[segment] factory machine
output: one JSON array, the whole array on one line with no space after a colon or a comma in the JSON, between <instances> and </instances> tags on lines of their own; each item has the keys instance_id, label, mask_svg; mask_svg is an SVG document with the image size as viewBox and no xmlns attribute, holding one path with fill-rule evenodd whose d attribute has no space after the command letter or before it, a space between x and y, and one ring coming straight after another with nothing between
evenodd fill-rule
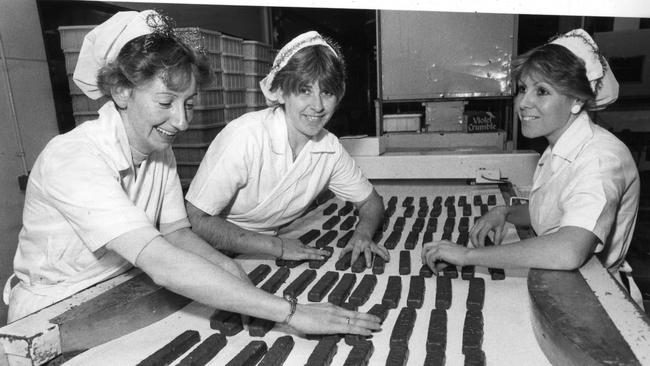
<instances>
[{"instance_id":1,"label":"factory machine","mask_svg":"<svg viewBox=\"0 0 650 366\"><path fill-rule=\"evenodd\" d=\"M324 192L305 215L281 231L281 235L333 251L333 255L323 263L282 261L256 257L237 258L256 285L279 296L290 293L302 303L327 301L383 317L382 329L369 338L342 336L319 337L299 334L286 326L248 318L198 304L153 284L147 276L134 270L100 284L0 329L0 365L41 365L56 359L71 365L181 364L235 365L276 364L295 365L635 365L650 364L650 320L594 257L578 271L512 270L450 266L435 277L419 260L422 243L445 238L466 245L468 231L475 219L495 205L516 204L527 197L539 155L531 151L517 151L517 123L512 114L512 85L508 75L509 61L516 52L516 15L380 11L377 18L378 90L375 136L354 136L340 139L384 199L388 212L374 239L388 248L392 259L384 264L375 257L370 267L339 260L339 255L358 219L352 205ZM531 234L526 228L507 227L506 244Z\"/></svg>"}]
</instances>

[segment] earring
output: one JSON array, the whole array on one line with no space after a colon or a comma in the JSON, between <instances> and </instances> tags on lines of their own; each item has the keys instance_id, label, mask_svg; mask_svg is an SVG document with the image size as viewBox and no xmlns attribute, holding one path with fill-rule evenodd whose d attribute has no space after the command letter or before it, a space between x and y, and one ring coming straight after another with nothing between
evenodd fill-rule
<instances>
[{"instance_id":1,"label":"earring","mask_svg":"<svg viewBox=\"0 0 650 366\"><path fill-rule=\"evenodd\" d=\"M581 106L576 104L571 107L571 113L574 114L578 114L580 112L581 108Z\"/></svg>"}]
</instances>

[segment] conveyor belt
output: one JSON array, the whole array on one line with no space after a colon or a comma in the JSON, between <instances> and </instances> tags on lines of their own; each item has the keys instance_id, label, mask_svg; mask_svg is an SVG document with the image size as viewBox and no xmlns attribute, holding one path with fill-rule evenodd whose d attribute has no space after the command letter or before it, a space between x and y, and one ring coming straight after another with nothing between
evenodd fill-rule
<instances>
[{"instance_id":1,"label":"conveyor belt","mask_svg":"<svg viewBox=\"0 0 650 366\"><path fill-rule=\"evenodd\" d=\"M488 268L474 267L473 278L481 278L485 286L481 317L474 313L481 299L469 294L470 282L474 287L469 270L456 268L457 277L418 277L431 275L425 271L421 272L420 251L422 240L438 240L446 234L452 241L464 241L462 232L481 211L481 205L474 205L474 197L479 194L484 205L494 192L498 204L504 203L497 186L452 186L427 182L407 186L402 182L375 185L387 202L396 196L394 213L385 223L386 231L375 237L385 244L396 225L403 230L391 251L391 259L380 271L376 260L372 267L361 271L353 266L337 272L335 266L347 231L340 227L355 211L341 212L346 203L333 199L322 204L283 230L282 235L324 245L332 250L333 258L323 263L281 263L271 259L245 257L237 259L249 273L264 263L270 270L255 271L255 281L260 288L279 270L278 264L288 265L289 277L273 291L279 296L312 265L317 275L305 288L294 284L300 303L307 303L310 291L327 272L338 273L337 284L345 275L355 277L355 284L349 292L359 297L359 311L376 311L384 299L389 278L398 278L401 288L387 312L382 331L372 337L372 347L343 338L337 342L331 365L344 365L348 359L368 358L370 365L384 365L388 358L408 356L407 365L422 365L425 361L436 362L446 361L446 365L462 365L465 361L465 354L479 364L484 359L488 365L537 365L560 364L583 361L572 352L564 352L564 358L545 357L562 352L561 342L572 337L566 333L566 325L589 328L594 322L581 314L573 314L583 298L546 304L534 299L531 307L527 286L537 275L546 276L553 275L551 271L533 271L529 279L526 271L505 271L505 280L493 279ZM159 321L89 350L69 360L68 365L98 365L137 364L187 330L198 331L201 342L218 332L210 327L210 317L215 313L215 309L193 302L184 308ZM71 308L88 302L92 298L131 278L134 274L126 274L85 291L40 312L0 329L0 365L41 364L61 353L61 345L65 343L59 326L49 321ZM610 282L600 280L599 275L609 275L602 267L594 266L590 270L589 280L599 301L592 304L604 318L614 322L616 329L608 328L599 344L619 344L625 355L623 364L633 356L645 363L647 359L637 356L650 337L647 318L629 319L623 314L612 314L612 306L604 312L598 305L613 289ZM286 359L286 365L301 365L306 363L319 342L318 338L297 335L290 329L277 326L261 336L250 336L248 325L237 333L226 337L227 343L210 361L208 365L225 365L254 341L262 341L267 346L256 349L269 349L282 337L291 336L294 344ZM565 312L568 321L543 324L546 336L541 335L538 314L552 310ZM355 294L357 286L368 275L376 275L376 285L369 295ZM437 195L442 205L435 232L423 235L432 228L428 223ZM405 323L413 313L415 320L411 331L395 331L398 317L404 311ZM590 291L586 281L566 281L568 291ZM441 328L430 330L430 323L441 324L442 310L446 319L445 346L441 344ZM327 230L321 227L330 217L343 213L339 222ZM517 240L516 230L509 226L506 242ZM421 298L411 287L424 282L424 294ZM453 231L443 229L448 218L455 215ZM411 266L400 265L400 256L408 256ZM585 342L594 342L591 331L584 331ZM177 358L177 363L199 346L195 346ZM545 284L545 291L555 288L553 280ZM416 239L410 234L415 226L420 232ZM328 290L319 301L327 301L332 290ZM604 359L609 359L608 347L603 347ZM467 206L471 205L471 215L463 216ZM424 211L428 213L426 220L417 220ZM447 294L438 295L444 288L452 288ZM342 299L343 306L350 306L350 299ZM338 207L323 213L334 202ZM461 217L468 217L469 223L461 223ZM422 210L423 197L429 207ZM630 321L641 326L633 327L625 323ZM58 319L66 320L70 313ZM482 333L477 332L482 321ZM443 204L451 196L448 206ZM536 297L534 288L530 297Z\"/></svg>"},{"instance_id":2,"label":"conveyor belt","mask_svg":"<svg viewBox=\"0 0 650 366\"><path fill-rule=\"evenodd\" d=\"M436 241L445 233L444 224L448 216L455 216L455 223L451 229L451 239L455 241L462 237L458 230L465 206L471 207L470 222L480 215L481 204L473 205L477 193L485 203L492 194L501 205L504 201L497 186L475 187L465 186L449 188L433 187L420 188L388 187L377 187L387 203L394 195L396 202L394 214L388 221L381 242L387 241L397 222L404 234L390 251L391 259L380 274L375 274L377 282L372 292L358 310L365 311L382 302L389 278L394 276L402 281L398 302L388 312L382 331L372 337L373 351L368 364L385 364L393 344L393 349L402 343L409 348L407 365L422 365L427 354L427 338L432 309L436 309L437 277L428 277L419 282L421 265L420 253L426 225L422 226L417 242L407 245L408 235L416 221L421 207L427 206L425 221L430 218L434 200L438 196L444 208L437 218L437 229L431 236ZM463 346L463 334L468 315L467 302L470 281L459 278L448 279L451 291L447 313L447 340L443 349L447 364L462 364L465 357L463 351L465 346L484 355L488 364L510 365L547 365L548 361L535 341L529 317L525 272L506 272L506 280L493 280L487 268L475 268L474 277L482 279L485 285L485 296L482 313L482 338L474 338L473 346L469 335ZM194 303L181 311L151 326L82 354L72 361L71 365L88 363L101 364L132 363L155 351L181 329L198 329L203 339L216 331L209 327L208 319L214 310ZM323 228L323 223L338 215L346 203L332 198L287 228L285 236L297 238L315 229L319 231L319 237L310 237L312 245L331 230L337 230L337 237L332 237L328 244L333 249L334 257L315 270L317 276L298 297L300 302L308 302L308 293L326 273L336 271L340 274L338 282L346 275L355 277L355 284L347 293L353 293L364 277L373 273L372 267L358 273L347 267L341 271L334 269L341 249L337 245L338 240L347 233L339 228L354 212L347 212L331 227ZM214 365L225 365L252 340L263 340L269 348L280 336L286 335L287 330L276 327L261 337L251 337L247 328L228 338L228 343L209 364ZM295 344L286 361L287 365L305 364L316 347L318 340L293 334ZM300 264L290 263L290 275L275 293L280 295L289 288L297 288L294 283L309 267L309 262ZM248 272L263 263L272 267L271 273L258 285L263 285L278 269L274 259L239 258L240 262ZM332 358L332 365L343 365L353 347L341 339ZM396 325L401 313L414 320L413 327L398 331ZM410 294L412 284L423 284L424 294L419 302L417 294ZM400 265L400 255L406 255L411 266ZM511 227L508 239L516 240L515 229ZM443 205L447 197L453 197L453 204ZM333 290L321 301L326 301ZM476 357L477 352L470 352L466 352ZM393 355L404 354L394 350ZM277 264L287 265L286 260ZM331 208L332 203L337 205L336 209Z\"/></svg>"}]
</instances>

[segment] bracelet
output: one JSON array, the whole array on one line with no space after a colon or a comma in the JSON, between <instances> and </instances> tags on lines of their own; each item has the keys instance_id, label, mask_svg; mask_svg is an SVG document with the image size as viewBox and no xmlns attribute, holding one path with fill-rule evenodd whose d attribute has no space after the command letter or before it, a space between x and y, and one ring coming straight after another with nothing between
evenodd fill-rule
<instances>
[{"instance_id":1,"label":"bracelet","mask_svg":"<svg viewBox=\"0 0 650 366\"><path fill-rule=\"evenodd\" d=\"M297 299L288 294L285 294L283 298L290 304L290 311L289 313L283 322L283 324L287 324L288 325L289 323L296 311L297 303Z\"/></svg>"}]
</instances>

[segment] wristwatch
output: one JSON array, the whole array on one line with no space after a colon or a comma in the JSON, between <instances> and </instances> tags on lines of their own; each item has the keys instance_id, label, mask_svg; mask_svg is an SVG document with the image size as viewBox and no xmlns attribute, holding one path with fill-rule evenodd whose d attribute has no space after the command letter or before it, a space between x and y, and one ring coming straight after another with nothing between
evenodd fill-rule
<instances>
[{"instance_id":1,"label":"wristwatch","mask_svg":"<svg viewBox=\"0 0 650 366\"><path fill-rule=\"evenodd\" d=\"M289 313L283 322L283 323L288 325L290 321L295 313L297 305L297 299L289 294L284 294L284 298L290 305L290 311Z\"/></svg>"}]
</instances>

